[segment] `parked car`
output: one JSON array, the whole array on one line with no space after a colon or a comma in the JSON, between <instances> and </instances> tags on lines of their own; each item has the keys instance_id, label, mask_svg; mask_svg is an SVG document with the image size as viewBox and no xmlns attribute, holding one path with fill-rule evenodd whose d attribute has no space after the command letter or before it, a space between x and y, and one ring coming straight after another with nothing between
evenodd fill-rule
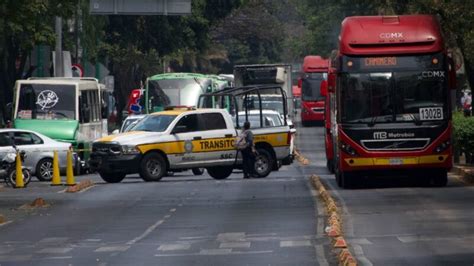
<instances>
[{"instance_id":1,"label":"parked car","mask_svg":"<svg viewBox=\"0 0 474 266\"><path fill-rule=\"evenodd\" d=\"M39 133L33 131L9 128L10 129L0 129L0 158L2 158L6 155L8 151L13 149L13 144L21 151L25 151L26 159L25 157L24 166L30 170L32 175L35 175L41 181L51 181L52 179L54 150L58 152L58 159L60 171L65 172L67 164L67 151L72 148L71 144L69 143L57 141ZM77 159L74 153L73 160L73 165L76 165ZM78 163L76 167L76 173L78 170Z\"/></svg>"}]
</instances>

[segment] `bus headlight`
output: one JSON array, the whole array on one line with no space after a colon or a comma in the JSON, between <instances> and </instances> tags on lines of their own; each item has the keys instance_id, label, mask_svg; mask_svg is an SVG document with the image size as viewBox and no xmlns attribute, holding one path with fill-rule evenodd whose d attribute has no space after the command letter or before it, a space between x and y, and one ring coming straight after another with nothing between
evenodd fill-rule
<instances>
[{"instance_id":1,"label":"bus headlight","mask_svg":"<svg viewBox=\"0 0 474 266\"><path fill-rule=\"evenodd\" d=\"M138 154L140 153L136 146L132 145L123 145L121 146L122 150L122 153L125 154Z\"/></svg>"},{"instance_id":2,"label":"bus headlight","mask_svg":"<svg viewBox=\"0 0 474 266\"><path fill-rule=\"evenodd\" d=\"M346 153L353 156L358 156L358 154L354 148L353 148L349 145L341 141L339 147L340 145L340 149L344 151Z\"/></svg>"},{"instance_id":3,"label":"bus headlight","mask_svg":"<svg viewBox=\"0 0 474 266\"><path fill-rule=\"evenodd\" d=\"M435 153L440 153L446 150L450 145L450 141L448 140L446 141L445 141L439 145L434 149Z\"/></svg>"}]
</instances>

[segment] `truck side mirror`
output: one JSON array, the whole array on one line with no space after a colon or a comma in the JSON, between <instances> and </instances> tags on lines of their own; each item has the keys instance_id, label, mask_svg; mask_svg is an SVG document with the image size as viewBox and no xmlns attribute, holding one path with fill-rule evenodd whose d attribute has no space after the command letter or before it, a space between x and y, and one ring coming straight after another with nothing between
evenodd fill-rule
<instances>
[{"instance_id":1,"label":"truck side mirror","mask_svg":"<svg viewBox=\"0 0 474 266\"><path fill-rule=\"evenodd\" d=\"M328 82L325 80L323 80L320 85L320 95L324 97L326 97L328 94Z\"/></svg>"}]
</instances>

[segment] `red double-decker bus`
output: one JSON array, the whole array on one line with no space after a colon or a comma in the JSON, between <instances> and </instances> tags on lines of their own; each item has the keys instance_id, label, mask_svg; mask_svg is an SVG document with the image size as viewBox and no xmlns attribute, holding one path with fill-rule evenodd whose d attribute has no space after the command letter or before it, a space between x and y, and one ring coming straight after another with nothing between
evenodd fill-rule
<instances>
[{"instance_id":1,"label":"red double-decker bus","mask_svg":"<svg viewBox=\"0 0 474 266\"><path fill-rule=\"evenodd\" d=\"M353 186L364 176L383 176L387 175L408 176L415 178L426 178L433 186L445 186L447 182L447 173L452 166L452 132L450 88L454 88L453 69L447 54L439 24L434 16L424 15L405 15L403 16L370 16L348 17L342 22L338 52L333 61L335 69L334 78L328 77L329 91L335 95L335 101L331 108L335 118L331 125L333 142L335 175L338 185L345 188Z\"/></svg>"},{"instance_id":2,"label":"red double-decker bus","mask_svg":"<svg viewBox=\"0 0 474 266\"><path fill-rule=\"evenodd\" d=\"M322 81L327 79L328 64L328 60L316 55L309 55L304 58L303 65L303 71L299 84L301 88L301 121L303 126L309 126L311 123L324 121L325 97L320 94L320 85Z\"/></svg>"}]
</instances>

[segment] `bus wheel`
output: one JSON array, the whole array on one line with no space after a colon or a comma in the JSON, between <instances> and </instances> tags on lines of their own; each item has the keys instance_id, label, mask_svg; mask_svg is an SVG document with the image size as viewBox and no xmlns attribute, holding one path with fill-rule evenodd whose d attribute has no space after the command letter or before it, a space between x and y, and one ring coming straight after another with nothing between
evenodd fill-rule
<instances>
[{"instance_id":1,"label":"bus wheel","mask_svg":"<svg viewBox=\"0 0 474 266\"><path fill-rule=\"evenodd\" d=\"M435 187L442 187L446 186L448 181L447 172L446 170L441 170L436 171L436 173L433 173L431 179L432 179L430 183Z\"/></svg>"},{"instance_id":2,"label":"bus wheel","mask_svg":"<svg viewBox=\"0 0 474 266\"><path fill-rule=\"evenodd\" d=\"M165 160L160 154L156 153L147 153L143 158L140 164L140 173L139 171L140 176L143 180L148 182L153 181L157 181L161 180L163 176L167 173L167 169Z\"/></svg>"},{"instance_id":3,"label":"bus wheel","mask_svg":"<svg viewBox=\"0 0 474 266\"><path fill-rule=\"evenodd\" d=\"M192 168L192 173L197 176L203 175L203 174L205 170L204 168Z\"/></svg>"},{"instance_id":4,"label":"bus wheel","mask_svg":"<svg viewBox=\"0 0 474 266\"><path fill-rule=\"evenodd\" d=\"M231 175L233 170L233 168L229 166L216 166L214 167L210 167L206 169L209 175L215 179L220 180L225 179Z\"/></svg>"},{"instance_id":5,"label":"bus wheel","mask_svg":"<svg viewBox=\"0 0 474 266\"><path fill-rule=\"evenodd\" d=\"M341 175L339 171L336 171L335 174L335 178L338 186L341 188L343 187L342 183L342 179Z\"/></svg>"},{"instance_id":6,"label":"bus wheel","mask_svg":"<svg viewBox=\"0 0 474 266\"><path fill-rule=\"evenodd\" d=\"M125 178L126 174L120 173L113 173L99 172L99 174L103 180L107 182L108 183L118 183L122 181Z\"/></svg>"},{"instance_id":7,"label":"bus wheel","mask_svg":"<svg viewBox=\"0 0 474 266\"><path fill-rule=\"evenodd\" d=\"M340 187L347 189L352 188L355 182L356 175L354 173L342 172L341 170L340 174L341 184L342 186Z\"/></svg>"},{"instance_id":8,"label":"bus wheel","mask_svg":"<svg viewBox=\"0 0 474 266\"><path fill-rule=\"evenodd\" d=\"M263 149L257 149L258 154L255 159L255 164L254 168L256 173L259 177L265 177L269 175L273 168L274 163L273 159L271 155L267 150Z\"/></svg>"},{"instance_id":9,"label":"bus wheel","mask_svg":"<svg viewBox=\"0 0 474 266\"><path fill-rule=\"evenodd\" d=\"M327 160L326 167L327 165L327 168L331 174L334 174L335 173L334 168L333 160Z\"/></svg>"}]
</instances>

